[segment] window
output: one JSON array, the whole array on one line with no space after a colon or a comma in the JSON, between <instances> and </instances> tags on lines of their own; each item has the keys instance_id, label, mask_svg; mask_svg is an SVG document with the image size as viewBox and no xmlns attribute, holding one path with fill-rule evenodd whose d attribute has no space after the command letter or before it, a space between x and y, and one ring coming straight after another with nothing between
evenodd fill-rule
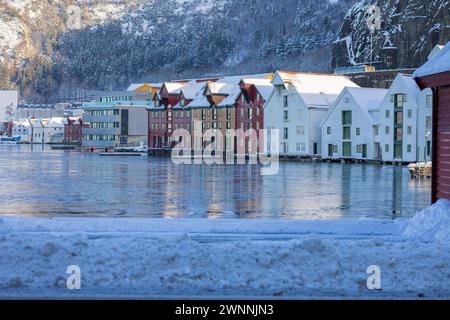
<instances>
[{"instance_id":1,"label":"window","mask_svg":"<svg viewBox=\"0 0 450 320\"><path fill-rule=\"evenodd\" d=\"M385 128L385 134L388 135L390 134L390 128L391 127L387 126Z\"/></svg>"},{"instance_id":2,"label":"window","mask_svg":"<svg viewBox=\"0 0 450 320\"><path fill-rule=\"evenodd\" d=\"M283 137L284 139L288 139L288 128L284 128L283 131Z\"/></svg>"},{"instance_id":3,"label":"window","mask_svg":"<svg viewBox=\"0 0 450 320\"><path fill-rule=\"evenodd\" d=\"M362 145L358 144L360 145L357 145L356 150L357 153L362 153Z\"/></svg>"},{"instance_id":4,"label":"window","mask_svg":"<svg viewBox=\"0 0 450 320\"><path fill-rule=\"evenodd\" d=\"M306 143L296 143L296 151L299 152L305 152L306 149L305 144Z\"/></svg>"},{"instance_id":5,"label":"window","mask_svg":"<svg viewBox=\"0 0 450 320\"><path fill-rule=\"evenodd\" d=\"M297 126L296 131L297 135L304 135L305 133L305 127L303 126Z\"/></svg>"},{"instance_id":6,"label":"window","mask_svg":"<svg viewBox=\"0 0 450 320\"><path fill-rule=\"evenodd\" d=\"M261 98L260 94L258 93L257 92L256 99L258 102Z\"/></svg>"},{"instance_id":7,"label":"window","mask_svg":"<svg viewBox=\"0 0 450 320\"><path fill-rule=\"evenodd\" d=\"M374 129L374 135L377 136L379 135L379 126L375 126L373 127Z\"/></svg>"},{"instance_id":8,"label":"window","mask_svg":"<svg viewBox=\"0 0 450 320\"><path fill-rule=\"evenodd\" d=\"M350 127L343 127L343 139L346 140L350 140L351 138L351 134Z\"/></svg>"},{"instance_id":9,"label":"window","mask_svg":"<svg viewBox=\"0 0 450 320\"><path fill-rule=\"evenodd\" d=\"M360 128L356 128L356 135L359 136L360 134Z\"/></svg>"},{"instance_id":10,"label":"window","mask_svg":"<svg viewBox=\"0 0 450 320\"><path fill-rule=\"evenodd\" d=\"M249 120L252 119L252 108L250 108L252 107L248 108L248 118Z\"/></svg>"},{"instance_id":11,"label":"window","mask_svg":"<svg viewBox=\"0 0 450 320\"><path fill-rule=\"evenodd\" d=\"M330 134L328 135L332 134L332 128L331 127L327 127L327 134Z\"/></svg>"},{"instance_id":12,"label":"window","mask_svg":"<svg viewBox=\"0 0 450 320\"><path fill-rule=\"evenodd\" d=\"M427 116L426 119L426 128L427 130L431 130L432 128L432 118L431 116Z\"/></svg>"},{"instance_id":13,"label":"window","mask_svg":"<svg viewBox=\"0 0 450 320\"><path fill-rule=\"evenodd\" d=\"M185 101L186 100L182 99L180 101L180 106L185 106Z\"/></svg>"},{"instance_id":14,"label":"window","mask_svg":"<svg viewBox=\"0 0 450 320\"><path fill-rule=\"evenodd\" d=\"M412 118L412 110L410 109L408 109L407 114L408 118Z\"/></svg>"},{"instance_id":15,"label":"window","mask_svg":"<svg viewBox=\"0 0 450 320\"><path fill-rule=\"evenodd\" d=\"M284 107L288 107L288 96L283 96L283 105Z\"/></svg>"},{"instance_id":16,"label":"window","mask_svg":"<svg viewBox=\"0 0 450 320\"><path fill-rule=\"evenodd\" d=\"M352 111L342 111L342 124L345 125L351 125L352 123Z\"/></svg>"},{"instance_id":17,"label":"window","mask_svg":"<svg viewBox=\"0 0 450 320\"><path fill-rule=\"evenodd\" d=\"M338 145L333 145L332 149L333 151L333 153L338 153Z\"/></svg>"},{"instance_id":18,"label":"window","mask_svg":"<svg viewBox=\"0 0 450 320\"><path fill-rule=\"evenodd\" d=\"M426 98L426 107L432 107L433 103L433 96L431 95L427 95Z\"/></svg>"},{"instance_id":19,"label":"window","mask_svg":"<svg viewBox=\"0 0 450 320\"><path fill-rule=\"evenodd\" d=\"M231 122L227 121L226 126L227 129L231 129Z\"/></svg>"},{"instance_id":20,"label":"window","mask_svg":"<svg viewBox=\"0 0 450 320\"><path fill-rule=\"evenodd\" d=\"M388 119L390 116L390 112L391 111L387 110L385 112L385 117Z\"/></svg>"},{"instance_id":21,"label":"window","mask_svg":"<svg viewBox=\"0 0 450 320\"><path fill-rule=\"evenodd\" d=\"M395 128L395 138L394 136L395 141L402 141L403 139L403 128Z\"/></svg>"},{"instance_id":22,"label":"window","mask_svg":"<svg viewBox=\"0 0 450 320\"><path fill-rule=\"evenodd\" d=\"M299 108L298 113L298 120L300 120L301 121L303 117L303 110L300 110Z\"/></svg>"},{"instance_id":23,"label":"window","mask_svg":"<svg viewBox=\"0 0 450 320\"><path fill-rule=\"evenodd\" d=\"M284 111L283 112L283 119L285 122L288 121L288 111L286 110Z\"/></svg>"},{"instance_id":24,"label":"window","mask_svg":"<svg viewBox=\"0 0 450 320\"><path fill-rule=\"evenodd\" d=\"M389 148L390 150L389 145L389 144L385 144L385 152L389 152Z\"/></svg>"},{"instance_id":25,"label":"window","mask_svg":"<svg viewBox=\"0 0 450 320\"><path fill-rule=\"evenodd\" d=\"M410 135L412 134L412 128L413 127L409 126L407 128L407 134Z\"/></svg>"},{"instance_id":26,"label":"window","mask_svg":"<svg viewBox=\"0 0 450 320\"><path fill-rule=\"evenodd\" d=\"M244 103L245 103L245 97L242 93L241 98L241 102Z\"/></svg>"},{"instance_id":27,"label":"window","mask_svg":"<svg viewBox=\"0 0 450 320\"><path fill-rule=\"evenodd\" d=\"M405 94L393 94L395 95L391 95L391 102L395 103L394 104L394 108L403 108L404 104L407 100L407 95Z\"/></svg>"},{"instance_id":28,"label":"window","mask_svg":"<svg viewBox=\"0 0 450 320\"><path fill-rule=\"evenodd\" d=\"M412 149L412 147L409 143L407 146L407 152L410 153L411 153Z\"/></svg>"},{"instance_id":29,"label":"window","mask_svg":"<svg viewBox=\"0 0 450 320\"><path fill-rule=\"evenodd\" d=\"M191 117L191 112L192 111L188 110L186 112L186 117L189 117L187 118Z\"/></svg>"}]
</instances>

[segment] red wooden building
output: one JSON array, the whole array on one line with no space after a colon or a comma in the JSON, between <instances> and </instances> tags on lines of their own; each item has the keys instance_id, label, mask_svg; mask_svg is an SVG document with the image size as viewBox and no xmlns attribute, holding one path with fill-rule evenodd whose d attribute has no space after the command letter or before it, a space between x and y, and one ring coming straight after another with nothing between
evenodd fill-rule
<instances>
[{"instance_id":1,"label":"red wooden building","mask_svg":"<svg viewBox=\"0 0 450 320\"><path fill-rule=\"evenodd\" d=\"M240 85L241 93L238 97L236 102L235 123L236 129L241 129L245 131L253 128L258 134L258 140L263 138L260 134L260 129L264 129L264 107L267 101L268 101L273 90L273 86L270 79L261 78L249 79L241 79Z\"/></svg>"},{"instance_id":2,"label":"red wooden building","mask_svg":"<svg viewBox=\"0 0 450 320\"><path fill-rule=\"evenodd\" d=\"M156 148L158 149L170 147L171 142L170 138L174 128L174 116L172 108L178 104L181 88L186 85L187 82L165 82L158 93L153 96L153 106L148 107L148 133L149 140L148 142L149 148Z\"/></svg>"},{"instance_id":3,"label":"red wooden building","mask_svg":"<svg viewBox=\"0 0 450 320\"><path fill-rule=\"evenodd\" d=\"M83 134L82 133L82 128L89 128L89 125L83 122L82 118L80 118L70 117L66 119L64 126L64 143L75 144L80 144L81 146Z\"/></svg>"},{"instance_id":4,"label":"red wooden building","mask_svg":"<svg viewBox=\"0 0 450 320\"><path fill-rule=\"evenodd\" d=\"M421 89L428 88L433 89L433 140L432 144L433 148L433 162L432 201L435 202L439 199L443 198L450 199L450 41L437 55L417 70L414 74L416 81Z\"/></svg>"}]
</instances>

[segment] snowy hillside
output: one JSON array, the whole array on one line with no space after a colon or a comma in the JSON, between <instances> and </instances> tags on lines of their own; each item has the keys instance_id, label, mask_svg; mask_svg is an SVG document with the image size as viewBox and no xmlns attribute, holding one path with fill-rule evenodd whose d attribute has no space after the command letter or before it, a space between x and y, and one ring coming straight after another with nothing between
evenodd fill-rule
<instances>
[{"instance_id":1,"label":"snowy hillside","mask_svg":"<svg viewBox=\"0 0 450 320\"><path fill-rule=\"evenodd\" d=\"M450 0L362 0L355 4L347 13L339 34L339 39L346 39L351 42L355 63L369 62L370 58L370 32L366 25L368 16L366 12L369 6L374 4L381 8L381 30L376 31L374 35L374 61L380 60L382 46L393 46L398 48L397 54L395 58L397 67L405 68L417 67L425 62L429 53L436 44L444 44L450 40ZM340 49L337 42L333 49L332 67L341 67L352 64L348 57L348 52Z\"/></svg>"},{"instance_id":2,"label":"snowy hillside","mask_svg":"<svg viewBox=\"0 0 450 320\"><path fill-rule=\"evenodd\" d=\"M118 1L114 4L110 1L89 1L79 5L81 18L76 28L72 27L74 15L78 12L73 6L78 2L71 0L40 1L26 0L20 2L10 0L0 2L0 46L0 86L5 87L18 83L22 93L28 96L35 94L48 99L63 87L94 89L105 89L123 87L130 81L153 80L221 73L241 73L272 70L276 68L288 68L319 71L328 71L330 58L329 46L336 39L338 29L346 12L356 0L342 0L338 1L284 0L275 1L265 0L218 0Z\"/></svg>"}]
</instances>

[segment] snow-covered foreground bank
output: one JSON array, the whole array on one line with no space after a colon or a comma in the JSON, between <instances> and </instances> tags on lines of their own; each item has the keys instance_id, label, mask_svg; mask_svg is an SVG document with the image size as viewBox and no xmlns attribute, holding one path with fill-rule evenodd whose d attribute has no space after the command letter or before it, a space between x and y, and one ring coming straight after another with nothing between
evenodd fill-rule
<instances>
[{"instance_id":1,"label":"snow-covered foreground bank","mask_svg":"<svg viewBox=\"0 0 450 320\"><path fill-rule=\"evenodd\" d=\"M352 221L231 220L182 219L178 220L148 219L41 219L10 217L0 218L0 297L65 298L283 298L450 298L450 202L441 201L436 205L417 214L414 218L391 221L370 220ZM367 268L370 264L381 267L381 291L371 291L366 288ZM67 290L66 285L68 265L78 265L81 270L81 290Z\"/></svg>"}]
</instances>

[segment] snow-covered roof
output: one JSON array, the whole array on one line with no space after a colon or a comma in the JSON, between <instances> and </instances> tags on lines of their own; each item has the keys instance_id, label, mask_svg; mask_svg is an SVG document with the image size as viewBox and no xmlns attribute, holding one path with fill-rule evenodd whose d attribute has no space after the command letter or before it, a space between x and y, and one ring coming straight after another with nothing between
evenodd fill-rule
<instances>
[{"instance_id":1,"label":"snow-covered roof","mask_svg":"<svg viewBox=\"0 0 450 320\"><path fill-rule=\"evenodd\" d=\"M15 121L13 121L13 126L20 126L29 127L30 125L30 123L28 119L19 119Z\"/></svg>"},{"instance_id":2,"label":"snow-covered roof","mask_svg":"<svg viewBox=\"0 0 450 320\"><path fill-rule=\"evenodd\" d=\"M182 88L186 86L188 84L185 82L165 82L164 85L168 93L172 95L179 94Z\"/></svg>"},{"instance_id":3,"label":"snow-covered roof","mask_svg":"<svg viewBox=\"0 0 450 320\"><path fill-rule=\"evenodd\" d=\"M418 78L446 72L450 72L450 40L445 46L445 47L441 49L439 53L437 53L434 57L419 68L414 72L413 77Z\"/></svg>"},{"instance_id":4,"label":"snow-covered roof","mask_svg":"<svg viewBox=\"0 0 450 320\"><path fill-rule=\"evenodd\" d=\"M335 94L339 95L345 87L360 87L345 76L337 75L310 73L296 72L278 71L272 82L274 85L281 84L285 84L289 83L295 86L299 93L314 93L318 94L322 93L329 94ZM282 83L279 83L281 79Z\"/></svg>"},{"instance_id":5,"label":"snow-covered roof","mask_svg":"<svg viewBox=\"0 0 450 320\"><path fill-rule=\"evenodd\" d=\"M309 107L324 108L329 108L334 102L345 87L352 87L359 88L359 86L344 76L337 75L310 73L283 71L277 71L272 81L272 85L290 85L294 88Z\"/></svg>"},{"instance_id":6,"label":"snow-covered roof","mask_svg":"<svg viewBox=\"0 0 450 320\"><path fill-rule=\"evenodd\" d=\"M151 87L160 88L162 87L162 84L160 83L133 83L128 87L127 91L134 91L143 86L148 85Z\"/></svg>"},{"instance_id":7,"label":"snow-covered roof","mask_svg":"<svg viewBox=\"0 0 450 320\"><path fill-rule=\"evenodd\" d=\"M219 107L229 107L234 105L241 92L239 85L232 85L231 91L229 92L228 96L217 105Z\"/></svg>"},{"instance_id":8,"label":"snow-covered roof","mask_svg":"<svg viewBox=\"0 0 450 320\"><path fill-rule=\"evenodd\" d=\"M64 126L65 122L65 118L61 117L54 117L49 119L46 125L51 127L55 126L57 127Z\"/></svg>"},{"instance_id":9,"label":"snow-covered roof","mask_svg":"<svg viewBox=\"0 0 450 320\"><path fill-rule=\"evenodd\" d=\"M352 97L356 103L367 116L373 123L379 123L380 119L379 112L380 105L382 101L388 92L388 89L369 88L351 87L345 87L341 93L338 97L343 96L348 92ZM321 120L320 126L322 127L331 115L336 107L337 105L335 100L332 107L322 121Z\"/></svg>"},{"instance_id":10,"label":"snow-covered roof","mask_svg":"<svg viewBox=\"0 0 450 320\"><path fill-rule=\"evenodd\" d=\"M414 79L411 75L403 74L399 73L394 81L394 82L400 80L403 82L409 94L417 99L421 91Z\"/></svg>"},{"instance_id":11,"label":"snow-covered roof","mask_svg":"<svg viewBox=\"0 0 450 320\"><path fill-rule=\"evenodd\" d=\"M272 79L270 78L243 78L242 81L246 84L250 84L254 85L265 101L268 101L273 91L274 87L272 83Z\"/></svg>"},{"instance_id":12,"label":"snow-covered roof","mask_svg":"<svg viewBox=\"0 0 450 320\"><path fill-rule=\"evenodd\" d=\"M430 60L436 56L444 47L444 45L436 45L432 50L428 56L427 55L427 60Z\"/></svg>"},{"instance_id":13,"label":"snow-covered roof","mask_svg":"<svg viewBox=\"0 0 450 320\"><path fill-rule=\"evenodd\" d=\"M200 82L198 82L194 80L195 81L190 81L188 84L181 88L181 92L183 95L185 99L190 100L194 99L197 93L203 88L204 88L204 83Z\"/></svg>"},{"instance_id":14,"label":"snow-covered roof","mask_svg":"<svg viewBox=\"0 0 450 320\"><path fill-rule=\"evenodd\" d=\"M189 104L189 107L194 108L203 108L210 107L210 104L206 96L203 94L207 84L205 83L203 83L201 88L199 89L194 98Z\"/></svg>"},{"instance_id":15,"label":"snow-covered roof","mask_svg":"<svg viewBox=\"0 0 450 320\"><path fill-rule=\"evenodd\" d=\"M273 76L273 74L269 73L262 73L264 74L244 75L230 76L226 76L218 80L217 83L223 83L236 84L236 85L240 83L241 80L245 78L250 79L255 79L259 78L263 79L264 78L271 79Z\"/></svg>"},{"instance_id":16,"label":"snow-covered roof","mask_svg":"<svg viewBox=\"0 0 450 320\"><path fill-rule=\"evenodd\" d=\"M381 103L385 96L389 90L388 89L368 88L361 88L347 87L346 89L352 96L358 105L366 111L379 109Z\"/></svg>"}]
</instances>

